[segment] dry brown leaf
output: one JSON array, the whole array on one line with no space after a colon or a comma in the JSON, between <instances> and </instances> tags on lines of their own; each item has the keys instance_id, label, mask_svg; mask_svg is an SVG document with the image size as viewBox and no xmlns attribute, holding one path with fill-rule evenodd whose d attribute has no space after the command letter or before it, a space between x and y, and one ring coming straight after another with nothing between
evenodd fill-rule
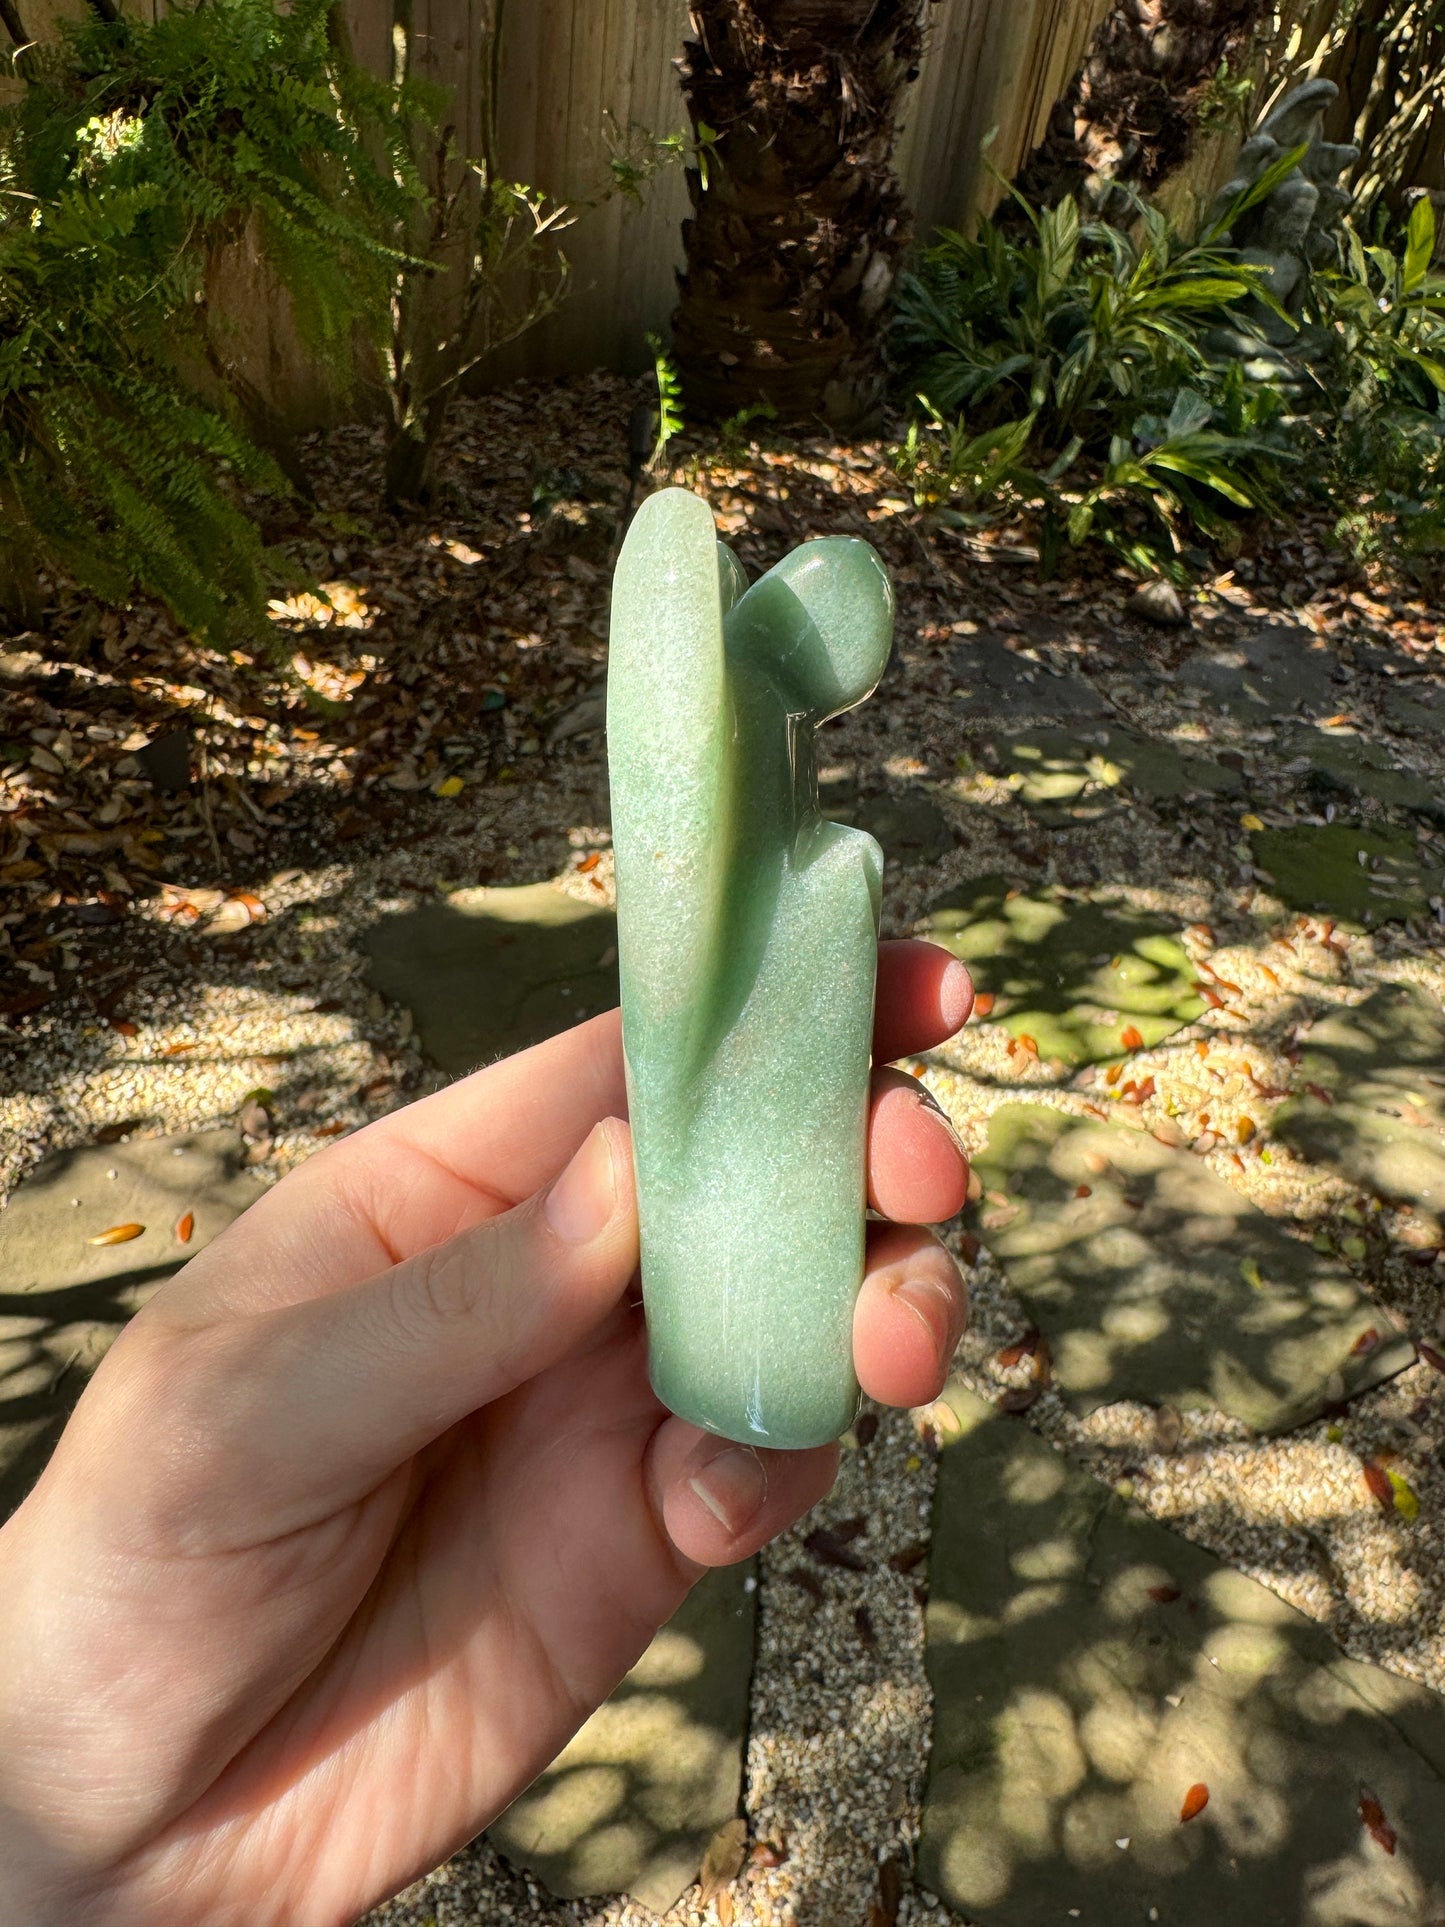
<instances>
[{"instance_id":1,"label":"dry brown leaf","mask_svg":"<svg viewBox=\"0 0 1445 1927\"><path fill-rule=\"evenodd\" d=\"M703 1857L700 1873L700 1903L705 1906L723 1888L736 1879L742 1868L747 1846L747 1821L741 1816L729 1820L712 1836Z\"/></svg>"},{"instance_id":2,"label":"dry brown leaf","mask_svg":"<svg viewBox=\"0 0 1445 1927\"><path fill-rule=\"evenodd\" d=\"M112 1246L131 1241L143 1235L146 1228L142 1223L129 1222L112 1226L101 1232L90 1237L86 1241L89 1246Z\"/></svg>"},{"instance_id":3,"label":"dry brown leaf","mask_svg":"<svg viewBox=\"0 0 1445 1927\"><path fill-rule=\"evenodd\" d=\"M1120 1039L1123 1048L1130 1051L1136 1051L1143 1047L1144 1039L1137 1027L1130 1025L1121 1030Z\"/></svg>"},{"instance_id":4,"label":"dry brown leaf","mask_svg":"<svg viewBox=\"0 0 1445 1927\"><path fill-rule=\"evenodd\" d=\"M1209 1800L1209 1790L1205 1783L1195 1783L1186 1792L1181 1806L1180 1821L1184 1823L1192 1820L1205 1809Z\"/></svg>"}]
</instances>

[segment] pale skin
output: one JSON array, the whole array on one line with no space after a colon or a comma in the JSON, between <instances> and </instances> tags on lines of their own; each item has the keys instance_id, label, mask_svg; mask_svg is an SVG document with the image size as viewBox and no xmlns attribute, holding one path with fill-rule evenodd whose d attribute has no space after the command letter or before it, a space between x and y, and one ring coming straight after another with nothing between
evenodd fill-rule
<instances>
[{"instance_id":1,"label":"pale skin","mask_svg":"<svg viewBox=\"0 0 1445 1927\"><path fill-rule=\"evenodd\" d=\"M342 1927L476 1834L546 1765L628 1670L704 1569L744 1559L804 1513L833 1483L837 1448L785 1454L732 1447L667 1414L648 1389L618 1015L611 1012L396 1113L307 1161L157 1292L121 1335L84 1394L43 1477L0 1535L0 1920L26 1927ZM875 1072L869 1138L870 1260L853 1327L858 1380L881 1403L913 1406L937 1395L966 1317L964 1284L930 1226L961 1208L968 1170L952 1131L903 1072ZM875 1062L931 1048L965 1022L973 996L965 972L935 946L882 946Z\"/></svg>"}]
</instances>

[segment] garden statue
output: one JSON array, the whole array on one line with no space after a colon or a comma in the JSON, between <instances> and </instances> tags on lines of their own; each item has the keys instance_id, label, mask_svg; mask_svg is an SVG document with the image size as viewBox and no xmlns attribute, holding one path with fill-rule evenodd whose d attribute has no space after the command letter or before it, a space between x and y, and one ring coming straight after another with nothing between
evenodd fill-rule
<instances>
[{"instance_id":1,"label":"garden statue","mask_svg":"<svg viewBox=\"0 0 1445 1927\"><path fill-rule=\"evenodd\" d=\"M1254 297L1244 306L1244 326L1213 331L1210 346L1245 361L1245 372L1258 380L1289 377L1289 358L1309 354L1309 336L1297 326L1309 271L1334 257L1336 231L1352 198L1336 178L1359 159L1359 148L1322 139L1323 114L1339 91L1334 81L1318 76L1289 91L1241 148L1233 176L1216 197L1211 217L1216 221L1281 158L1303 145L1305 153L1264 198L1244 210L1222 238L1238 247L1241 259L1260 268L1265 289L1288 319Z\"/></svg>"},{"instance_id":2,"label":"garden statue","mask_svg":"<svg viewBox=\"0 0 1445 1927\"><path fill-rule=\"evenodd\" d=\"M642 503L621 550L613 590L607 710L624 1037L640 1209L643 1287L654 1389L674 1413L740 1442L802 1448L833 1439L856 1414L851 1321L864 1266L864 1153L883 855L870 835L823 819L818 811L814 730L826 719L861 702L879 682L891 646L892 592L885 569L866 541L834 536L804 543L750 587L701 498L674 487Z\"/></svg>"}]
</instances>

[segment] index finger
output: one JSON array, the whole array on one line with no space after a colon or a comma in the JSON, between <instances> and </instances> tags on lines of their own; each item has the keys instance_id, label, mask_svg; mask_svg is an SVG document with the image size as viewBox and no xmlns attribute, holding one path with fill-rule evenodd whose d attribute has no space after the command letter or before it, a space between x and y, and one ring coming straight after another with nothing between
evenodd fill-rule
<instances>
[{"instance_id":1,"label":"index finger","mask_svg":"<svg viewBox=\"0 0 1445 1927\"><path fill-rule=\"evenodd\" d=\"M246 1238L245 1298L253 1308L326 1292L391 1265L522 1201L556 1176L602 1118L628 1115L619 1011L615 1009L473 1074L319 1152L251 1207L239 1224L180 1274L194 1293L217 1268L210 1251ZM908 940L880 946L874 1060L926 1050L956 1030L968 1014L973 993L965 969L939 946Z\"/></svg>"}]
</instances>

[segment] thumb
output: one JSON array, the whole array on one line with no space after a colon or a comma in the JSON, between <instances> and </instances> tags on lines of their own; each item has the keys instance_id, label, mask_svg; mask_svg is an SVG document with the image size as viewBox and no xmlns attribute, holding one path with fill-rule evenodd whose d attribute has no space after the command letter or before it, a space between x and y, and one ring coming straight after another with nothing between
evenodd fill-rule
<instances>
[{"instance_id":1,"label":"thumb","mask_svg":"<svg viewBox=\"0 0 1445 1927\"><path fill-rule=\"evenodd\" d=\"M348 1504L458 1421L528 1380L578 1346L616 1305L638 1265L638 1239L629 1129L620 1119L600 1121L558 1177L530 1199L358 1285L250 1317L224 1318L206 1327L158 1319L159 1368L170 1386L182 1385L194 1418L194 1451L186 1454L205 1485L213 1512L218 1477L247 1514L262 1505L271 1532L295 1529L321 1506Z\"/></svg>"}]
</instances>

